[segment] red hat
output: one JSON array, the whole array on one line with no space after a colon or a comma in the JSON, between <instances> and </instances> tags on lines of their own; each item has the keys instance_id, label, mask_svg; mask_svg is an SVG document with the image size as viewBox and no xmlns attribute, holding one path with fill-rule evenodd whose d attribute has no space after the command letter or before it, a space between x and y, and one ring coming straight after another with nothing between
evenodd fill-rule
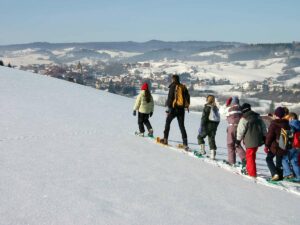
<instances>
[{"instance_id":1,"label":"red hat","mask_svg":"<svg viewBox=\"0 0 300 225\"><path fill-rule=\"evenodd\" d=\"M149 84L145 83L141 86L141 90L148 90L148 85Z\"/></svg>"},{"instance_id":2,"label":"red hat","mask_svg":"<svg viewBox=\"0 0 300 225\"><path fill-rule=\"evenodd\" d=\"M227 107L231 104L232 100L232 97L228 98L226 101L226 105Z\"/></svg>"}]
</instances>

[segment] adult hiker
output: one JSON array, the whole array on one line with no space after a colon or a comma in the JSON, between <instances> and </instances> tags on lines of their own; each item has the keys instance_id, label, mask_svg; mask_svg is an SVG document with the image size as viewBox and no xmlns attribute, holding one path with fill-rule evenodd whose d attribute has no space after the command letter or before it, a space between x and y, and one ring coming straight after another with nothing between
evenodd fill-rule
<instances>
[{"instance_id":1,"label":"adult hiker","mask_svg":"<svg viewBox=\"0 0 300 225\"><path fill-rule=\"evenodd\" d=\"M185 115L185 109L189 110L190 100L190 96L186 86L180 83L180 79L178 75L173 75L172 78L172 82L169 87L169 91L168 96L166 103L167 109L166 111L167 115L164 133L164 138L160 140L161 143L167 145L169 136L170 126L171 123L174 118L177 118L180 130L182 135L183 147L185 150L189 150L188 146L188 142L187 135L184 123Z\"/></svg>"}]
</instances>

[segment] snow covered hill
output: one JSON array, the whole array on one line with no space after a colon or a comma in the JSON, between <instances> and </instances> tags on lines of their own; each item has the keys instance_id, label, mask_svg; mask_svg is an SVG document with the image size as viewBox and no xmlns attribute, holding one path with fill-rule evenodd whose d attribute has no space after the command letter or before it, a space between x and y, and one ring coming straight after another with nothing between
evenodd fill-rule
<instances>
[{"instance_id":1,"label":"snow covered hill","mask_svg":"<svg viewBox=\"0 0 300 225\"><path fill-rule=\"evenodd\" d=\"M286 225L299 224L300 218L299 196L280 190L256 184L252 181L180 153L175 152L155 144L146 139L135 137L132 133L137 129L136 118L132 116L133 100L60 80L7 68L0 67L0 180L0 224L30 225L51 224L205 224L263 224ZM197 131L201 115L191 113L186 116L187 130L191 147L195 147ZM162 135L165 117L163 108L157 107L152 120L156 135ZM217 158L225 157L225 123L222 123L217 138L219 148ZM174 120L169 138L174 141L181 141L178 126ZM267 174L261 150L258 154L259 172Z\"/></svg>"}]
</instances>

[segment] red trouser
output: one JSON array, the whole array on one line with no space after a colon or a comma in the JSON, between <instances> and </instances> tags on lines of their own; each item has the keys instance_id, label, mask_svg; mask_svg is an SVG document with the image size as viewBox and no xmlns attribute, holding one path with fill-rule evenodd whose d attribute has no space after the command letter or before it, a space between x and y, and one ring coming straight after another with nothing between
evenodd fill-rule
<instances>
[{"instance_id":1,"label":"red trouser","mask_svg":"<svg viewBox=\"0 0 300 225\"><path fill-rule=\"evenodd\" d=\"M247 148L246 151L246 168L249 176L255 177L257 176L256 169L256 161L255 163L256 157L256 153L258 149L258 147L254 147L256 148Z\"/></svg>"}]
</instances>

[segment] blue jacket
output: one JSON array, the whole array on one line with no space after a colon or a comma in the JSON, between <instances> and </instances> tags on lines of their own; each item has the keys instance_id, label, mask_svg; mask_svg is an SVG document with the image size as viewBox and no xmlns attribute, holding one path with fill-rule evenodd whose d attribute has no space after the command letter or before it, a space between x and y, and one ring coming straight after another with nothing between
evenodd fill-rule
<instances>
[{"instance_id":1,"label":"blue jacket","mask_svg":"<svg viewBox=\"0 0 300 225\"><path fill-rule=\"evenodd\" d=\"M300 131L300 121L298 120L291 120L289 123L291 128L293 132L297 132Z\"/></svg>"}]
</instances>

